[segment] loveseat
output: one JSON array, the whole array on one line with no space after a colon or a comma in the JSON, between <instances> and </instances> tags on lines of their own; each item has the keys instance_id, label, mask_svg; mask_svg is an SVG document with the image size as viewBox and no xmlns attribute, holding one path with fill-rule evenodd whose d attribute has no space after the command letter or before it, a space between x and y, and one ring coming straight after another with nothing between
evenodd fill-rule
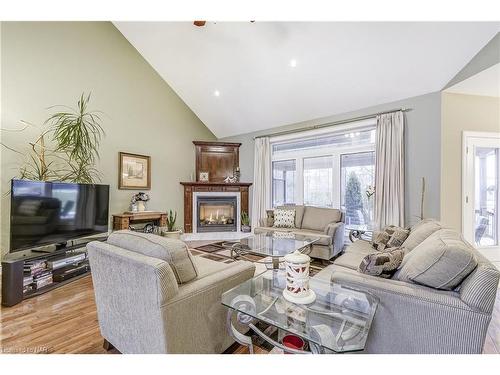
<instances>
[{"instance_id":1,"label":"loveseat","mask_svg":"<svg viewBox=\"0 0 500 375\"><path fill-rule=\"evenodd\" d=\"M87 246L92 273L100 331L105 340L106 349L110 344L123 353L221 353L234 342L226 328L226 310L221 303L221 294L253 277L255 268L252 262L238 261L227 264L193 256L182 241L153 235L134 232L125 230L112 233L106 242L90 242Z\"/></svg>"},{"instance_id":2,"label":"loveseat","mask_svg":"<svg viewBox=\"0 0 500 375\"><path fill-rule=\"evenodd\" d=\"M329 260L340 253L344 246L344 213L338 209L322 208L300 205L279 206L278 209L295 210L294 228L284 228L274 226L273 210L268 210L268 217L261 220L259 227L254 228L254 234L260 234L274 232L286 232L295 234L297 239L320 238L312 247L311 257L325 260Z\"/></svg>"},{"instance_id":3,"label":"loveseat","mask_svg":"<svg viewBox=\"0 0 500 375\"><path fill-rule=\"evenodd\" d=\"M411 228L409 236L402 245L405 250L403 262L394 275L387 279L360 273L358 267L365 256L376 251L369 241L359 240L346 247L345 253L338 257L333 263L315 276L337 283L370 292L380 300L365 349L365 353L481 353L494 306L500 274L496 267L464 240L460 233L443 227L439 222L432 220L425 220ZM463 263L458 271L452 266L457 263L457 257L462 257Z\"/></svg>"}]
</instances>

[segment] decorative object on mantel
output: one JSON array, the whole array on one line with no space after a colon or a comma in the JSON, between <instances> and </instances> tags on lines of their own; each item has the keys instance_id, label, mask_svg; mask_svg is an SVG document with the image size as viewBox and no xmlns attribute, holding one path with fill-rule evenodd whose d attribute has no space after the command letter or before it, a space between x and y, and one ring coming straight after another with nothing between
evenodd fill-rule
<instances>
[{"instance_id":1,"label":"decorative object on mantel","mask_svg":"<svg viewBox=\"0 0 500 375\"><path fill-rule=\"evenodd\" d=\"M241 231L245 233L247 233L251 232L251 229L249 216L247 212L246 211L242 211L241 216Z\"/></svg>"},{"instance_id":2,"label":"decorative object on mantel","mask_svg":"<svg viewBox=\"0 0 500 375\"><path fill-rule=\"evenodd\" d=\"M151 158L150 156L119 152L119 180L118 189L143 189L147 190L151 189Z\"/></svg>"},{"instance_id":3,"label":"decorative object on mantel","mask_svg":"<svg viewBox=\"0 0 500 375\"><path fill-rule=\"evenodd\" d=\"M229 176L224 179L225 184L226 183L234 183L238 182L235 176Z\"/></svg>"},{"instance_id":4,"label":"decorative object on mantel","mask_svg":"<svg viewBox=\"0 0 500 375\"><path fill-rule=\"evenodd\" d=\"M240 180L241 175L240 168L238 165L235 169L233 176L235 178L235 182L239 182Z\"/></svg>"},{"instance_id":5,"label":"decorative object on mantel","mask_svg":"<svg viewBox=\"0 0 500 375\"><path fill-rule=\"evenodd\" d=\"M175 228L175 224L177 217L177 211L175 211L169 210L168 216L166 218L166 228L161 228L161 232L160 233L162 236L171 238L180 239L182 232L181 230Z\"/></svg>"},{"instance_id":6,"label":"decorative object on mantel","mask_svg":"<svg viewBox=\"0 0 500 375\"><path fill-rule=\"evenodd\" d=\"M209 172L200 172L199 175L199 181L202 182L209 182Z\"/></svg>"},{"instance_id":7,"label":"decorative object on mantel","mask_svg":"<svg viewBox=\"0 0 500 375\"><path fill-rule=\"evenodd\" d=\"M149 195L143 192L140 192L132 196L131 203L131 212L141 212L146 211L146 202L150 200L150 199Z\"/></svg>"},{"instance_id":8,"label":"decorative object on mantel","mask_svg":"<svg viewBox=\"0 0 500 375\"><path fill-rule=\"evenodd\" d=\"M284 298L290 302L298 304L309 304L315 301L316 297L315 292L309 288L309 278L310 256L303 254L299 251L295 251L294 253L289 254L284 257L285 261L286 277L286 287L283 291Z\"/></svg>"}]
</instances>

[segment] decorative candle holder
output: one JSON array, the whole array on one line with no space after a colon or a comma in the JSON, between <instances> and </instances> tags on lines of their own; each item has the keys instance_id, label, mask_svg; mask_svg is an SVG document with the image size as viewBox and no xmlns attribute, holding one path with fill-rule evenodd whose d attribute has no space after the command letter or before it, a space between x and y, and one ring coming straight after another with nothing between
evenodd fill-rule
<instances>
[{"instance_id":1,"label":"decorative candle holder","mask_svg":"<svg viewBox=\"0 0 500 375\"><path fill-rule=\"evenodd\" d=\"M296 252L289 254L284 257L285 261L286 281L286 287L283 291L283 295L285 299L293 303L300 304L309 304L315 301L316 297L315 292L309 288L309 279L310 257L298 251L294 251Z\"/></svg>"}]
</instances>

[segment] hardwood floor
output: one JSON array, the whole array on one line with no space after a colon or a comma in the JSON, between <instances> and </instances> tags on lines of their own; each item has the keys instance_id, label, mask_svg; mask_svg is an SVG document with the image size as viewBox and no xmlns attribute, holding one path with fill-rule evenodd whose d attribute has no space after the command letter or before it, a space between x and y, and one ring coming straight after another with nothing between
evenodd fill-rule
<instances>
[{"instance_id":1,"label":"hardwood floor","mask_svg":"<svg viewBox=\"0 0 500 375\"><path fill-rule=\"evenodd\" d=\"M0 320L1 330L1 338L0 353L88 353L93 354L106 352L102 347L103 340L99 330L91 276L90 275L42 295L24 301L20 304L12 307L2 307Z\"/></svg>"},{"instance_id":2,"label":"hardwood floor","mask_svg":"<svg viewBox=\"0 0 500 375\"><path fill-rule=\"evenodd\" d=\"M99 330L91 275L85 277L42 295L24 301L14 307L2 307L0 317L0 353L87 353L91 354L106 353L102 346L103 340ZM500 354L500 291L497 296L492 319L484 347L484 353L493 354ZM236 354L249 353L246 348L235 345L229 352ZM254 351L258 354L267 354L268 350L256 347Z\"/></svg>"}]
</instances>

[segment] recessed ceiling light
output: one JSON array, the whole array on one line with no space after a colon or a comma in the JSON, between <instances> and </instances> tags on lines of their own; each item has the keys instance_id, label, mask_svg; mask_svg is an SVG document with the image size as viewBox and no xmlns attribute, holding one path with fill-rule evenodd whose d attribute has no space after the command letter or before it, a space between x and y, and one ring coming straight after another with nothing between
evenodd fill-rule
<instances>
[{"instance_id":1,"label":"recessed ceiling light","mask_svg":"<svg viewBox=\"0 0 500 375\"><path fill-rule=\"evenodd\" d=\"M291 59L289 63L289 66L293 68L295 68L297 65L297 61L295 59Z\"/></svg>"},{"instance_id":2,"label":"recessed ceiling light","mask_svg":"<svg viewBox=\"0 0 500 375\"><path fill-rule=\"evenodd\" d=\"M215 95L213 96L219 97L220 95L220 91L219 90L215 90L213 94Z\"/></svg>"}]
</instances>

